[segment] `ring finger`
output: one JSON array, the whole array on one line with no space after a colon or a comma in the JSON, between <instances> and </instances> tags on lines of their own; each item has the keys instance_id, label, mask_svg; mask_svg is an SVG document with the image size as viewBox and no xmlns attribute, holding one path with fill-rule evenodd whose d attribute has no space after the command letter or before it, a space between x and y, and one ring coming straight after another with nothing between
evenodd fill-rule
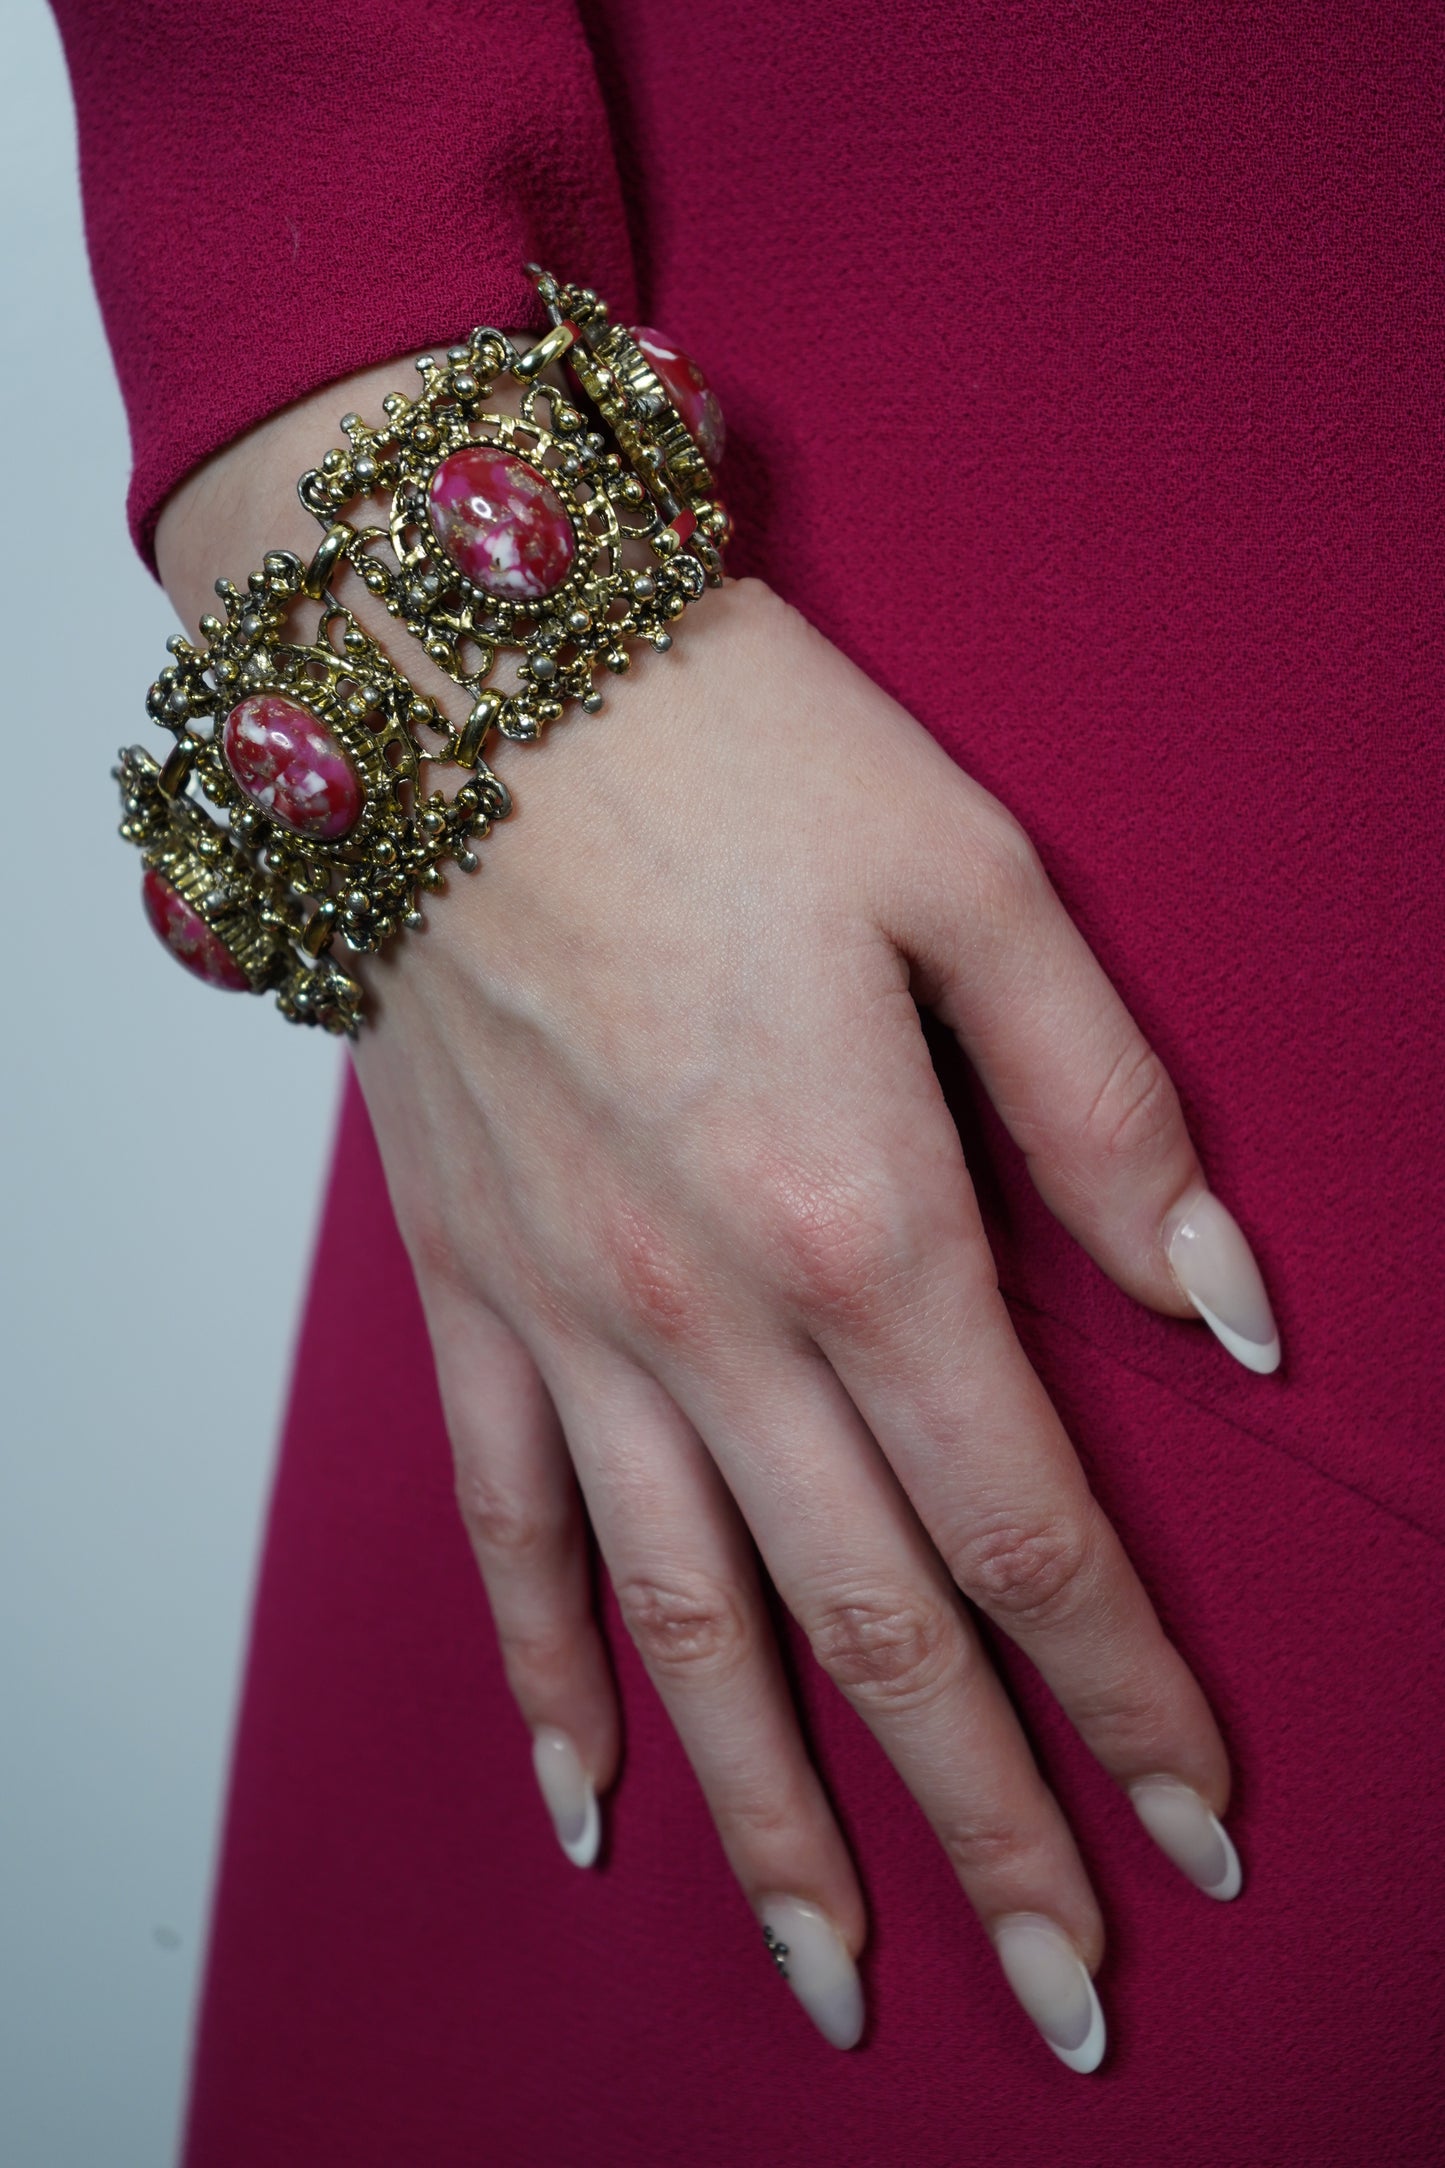
<instances>
[{"instance_id":1,"label":"ring finger","mask_svg":"<svg viewBox=\"0 0 1445 2168\"><path fill-rule=\"evenodd\" d=\"M1103 1951L1102 1918L1068 1826L1034 1761L1009 1700L940 1558L851 1402L821 1356L779 1348L771 1365L755 1360L697 1398L696 1380L676 1381L677 1394L708 1445L780 1592L826 1673L864 1717L933 1826L972 1904L989 1932L1011 1985L1055 2052L1074 2070L1094 2069L1103 2053L1104 2025L1090 1977Z\"/></svg>"}]
</instances>

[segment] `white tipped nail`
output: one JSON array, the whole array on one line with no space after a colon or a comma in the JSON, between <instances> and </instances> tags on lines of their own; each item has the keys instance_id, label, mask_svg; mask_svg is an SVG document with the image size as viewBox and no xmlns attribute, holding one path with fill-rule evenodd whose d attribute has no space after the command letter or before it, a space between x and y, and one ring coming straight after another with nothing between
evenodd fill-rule
<instances>
[{"instance_id":1,"label":"white tipped nail","mask_svg":"<svg viewBox=\"0 0 1445 2168\"><path fill-rule=\"evenodd\" d=\"M1169 1777L1153 1777L1139 1780L1129 1787L1131 1800L1146 1830L1182 1873L1204 1893L1222 1901L1233 1900L1242 1888L1242 1872L1236 1849L1222 1825L1193 1788Z\"/></svg>"},{"instance_id":2,"label":"white tipped nail","mask_svg":"<svg viewBox=\"0 0 1445 2168\"><path fill-rule=\"evenodd\" d=\"M1168 1238L1168 1261L1186 1297L1223 1346L1246 1368L1263 1375L1277 1370L1281 1359L1281 1345L1262 1278L1246 1239L1234 1219L1216 1197L1206 1192L1196 1199Z\"/></svg>"},{"instance_id":3,"label":"white tipped nail","mask_svg":"<svg viewBox=\"0 0 1445 2168\"><path fill-rule=\"evenodd\" d=\"M1052 1922L1038 1915L1013 1915L996 1924L992 1931L1000 1962L1011 1987L1049 2046L1070 2069L1084 2074L1095 2070L1103 2058L1106 2042L1105 2020L1089 1974L1066 1935Z\"/></svg>"},{"instance_id":4,"label":"white tipped nail","mask_svg":"<svg viewBox=\"0 0 1445 2168\"><path fill-rule=\"evenodd\" d=\"M570 1738L557 1728L543 1727L534 1734L533 1755L535 1772L559 1842L567 1858L580 1868L593 1866L600 1846L601 1826L596 1794Z\"/></svg>"},{"instance_id":5,"label":"white tipped nail","mask_svg":"<svg viewBox=\"0 0 1445 2168\"><path fill-rule=\"evenodd\" d=\"M824 2038L839 2049L856 2046L865 2024L862 1988L856 1966L831 1921L818 1906L785 1895L763 1898L758 1908L766 1943L776 1966Z\"/></svg>"}]
</instances>

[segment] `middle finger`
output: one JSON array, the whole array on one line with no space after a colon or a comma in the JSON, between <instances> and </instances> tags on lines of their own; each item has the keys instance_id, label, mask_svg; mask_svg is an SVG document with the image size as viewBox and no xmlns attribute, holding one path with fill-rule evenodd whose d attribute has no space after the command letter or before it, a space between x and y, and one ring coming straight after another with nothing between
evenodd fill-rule
<instances>
[{"instance_id":1,"label":"middle finger","mask_svg":"<svg viewBox=\"0 0 1445 2168\"><path fill-rule=\"evenodd\" d=\"M1164 1632L1148 1595L1097 1500L1046 1392L1019 1344L997 1283L973 1193L955 1143L954 1164L945 1177L936 1162L926 1208L898 1211L886 1233L879 1227L875 1268L858 1258L827 1301L804 1299L799 1316L895 1473L959 1588L1027 1654L1101 1764L1129 1791L1146 1825L1181 1870L1212 1896L1233 1896L1240 1880L1233 1849L1216 1818L1228 1803L1229 1773L1225 1747L1199 1684ZM1168 1790L1167 1814L1152 1810L1162 1787Z\"/></svg>"}]
</instances>

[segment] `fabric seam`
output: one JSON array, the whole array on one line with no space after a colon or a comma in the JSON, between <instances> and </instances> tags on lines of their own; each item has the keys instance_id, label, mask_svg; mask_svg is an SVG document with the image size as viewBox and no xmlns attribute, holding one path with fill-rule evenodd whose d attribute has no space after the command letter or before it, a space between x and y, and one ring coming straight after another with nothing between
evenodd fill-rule
<instances>
[{"instance_id":1,"label":"fabric seam","mask_svg":"<svg viewBox=\"0 0 1445 2168\"><path fill-rule=\"evenodd\" d=\"M1034 1316L1072 1335L1102 1359L1124 1373L1156 1387L1180 1403L1217 1421L1252 1444L1283 1456L1325 1482L1377 1510L1441 1548L1445 1548L1445 1537L1385 1500L1316 1463L1305 1454L1278 1439L1257 1432L1184 1391L1175 1384L1129 1362L1069 1320L1004 1288L1005 1301L1013 1308Z\"/></svg>"}]
</instances>

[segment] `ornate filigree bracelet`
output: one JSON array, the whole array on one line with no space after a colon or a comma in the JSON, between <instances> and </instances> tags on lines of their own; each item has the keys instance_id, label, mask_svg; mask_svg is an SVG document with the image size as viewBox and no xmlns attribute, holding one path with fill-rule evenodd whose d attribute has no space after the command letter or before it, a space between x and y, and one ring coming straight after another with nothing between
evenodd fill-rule
<instances>
[{"instance_id":1,"label":"ornate filigree bracelet","mask_svg":"<svg viewBox=\"0 0 1445 2168\"><path fill-rule=\"evenodd\" d=\"M523 353L501 332L481 327L443 359L421 358L419 395L388 394L379 426L343 416L346 442L300 478L299 497L324 530L313 558L273 551L245 587L216 582L226 615L202 618L203 648L177 636L146 706L176 741L163 763L139 746L121 752L122 834L143 852L143 899L152 927L181 962L213 986L274 994L287 1018L354 1035L363 1014L362 987L337 950L374 951L401 930L421 927L421 892L444 887L446 862L475 870L474 842L511 809L508 792L483 757L493 734L533 741L574 702L596 711L598 670L624 672L639 638L666 652L675 620L721 576L729 523L712 478L724 444L721 410L697 367L653 331L613 324L598 296L529 267L553 327ZM331 591L347 565L470 703L458 722L416 689ZM452 795L424 788L432 762L467 771ZM488 406L504 378L524 387L516 416ZM577 394L563 394L542 376L549 363L565 360ZM384 507L384 519L357 523L367 505ZM493 683L510 656L511 683Z\"/></svg>"}]
</instances>

